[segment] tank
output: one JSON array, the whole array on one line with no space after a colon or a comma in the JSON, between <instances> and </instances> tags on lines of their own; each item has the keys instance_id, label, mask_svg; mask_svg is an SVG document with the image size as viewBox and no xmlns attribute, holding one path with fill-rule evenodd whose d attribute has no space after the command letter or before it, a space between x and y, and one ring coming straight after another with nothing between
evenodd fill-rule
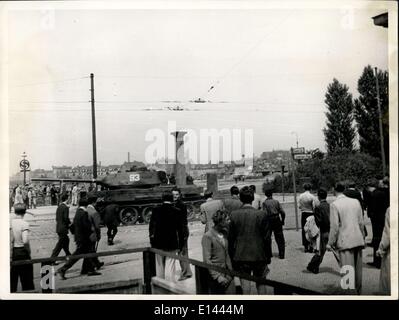
<instances>
[{"instance_id":1,"label":"tank","mask_svg":"<svg viewBox=\"0 0 399 320\"><path fill-rule=\"evenodd\" d=\"M138 222L145 223L149 222L154 207L162 204L162 196L163 192L172 190L176 185L171 183L164 171L142 170L111 174L101 179L96 181L97 186L97 190L88 192L88 196L92 195L98 198L96 209L102 214L104 208L109 204L117 204L119 207L119 217L121 222L125 225L131 225ZM187 206L188 216L188 220L193 220L198 213L200 204L204 202L203 195L203 188L192 184L186 184L179 187L181 191L183 201Z\"/></svg>"}]
</instances>

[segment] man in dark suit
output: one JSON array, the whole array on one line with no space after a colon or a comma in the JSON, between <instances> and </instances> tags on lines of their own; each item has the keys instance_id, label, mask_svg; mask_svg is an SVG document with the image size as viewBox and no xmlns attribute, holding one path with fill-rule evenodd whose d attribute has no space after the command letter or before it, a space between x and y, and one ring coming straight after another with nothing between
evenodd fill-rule
<instances>
[{"instance_id":1,"label":"man in dark suit","mask_svg":"<svg viewBox=\"0 0 399 320\"><path fill-rule=\"evenodd\" d=\"M320 246L319 251L315 254L310 262L307 267L307 270L316 274L319 272L319 267L322 262L324 255L326 251L326 246L328 242L329 237L330 223L330 204L326 201L327 197L327 191L321 187L318 191L319 204L315 207L314 212L315 223L319 229L320 242Z\"/></svg>"},{"instance_id":2,"label":"man in dark suit","mask_svg":"<svg viewBox=\"0 0 399 320\"><path fill-rule=\"evenodd\" d=\"M373 262L369 263L368 264L377 268L381 268L381 258L376 255L382 235L385 222L385 216L387 208L390 206L389 182L389 178L385 178L379 182L379 186L372 192L370 204L368 210L368 214L370 218L372 224L373 240L372 238L373 254Z\"/></svg>"},{"instance_id":3,"label":"man in dark suit","mask_svg":"<svg viewBox=\"0 0 399 320\"><path fill-rule=\"evenodd\" d=\"M175 186L172 190L174 205L180 211L180 215L181 221L183 228L183 240L184 242L180 254L184 257L189 258L188 253L188 242L189 232L187 216L187 207L181 199L181 190ZM184 261L180 261L181 271L181 277L177 280L182 281L192 277L192 272L189 263Z\"/></svg>"},{"instance_id":4,"label":"man in dark suit","mask_svg":"<svg viewBox=\"0 0 399 320\"><path fill-rule=\"evenodd\" d=\"M230 192L231 196L230 198L224 200L224 206L226 211L230 216L231 214L231 212L240 208L241 208L242 204L242 203L239 198L239 188L235 185L230 188Z\"/></svg>"},{"instance_id":5,"label":"man in dark suit","mask_svg":"<svg viewBox=\"0 0 399 320\"><path fill-rule=\"evenodd\" d=\"M271 189L265 190L266 200L262 203L263 210L266 214L267 219L268 223L267 234L266 241L267 239L267 255L271 260L272 254L272 238L271 240L272 233L274 233L274 237L278 246L280 260L285 258L285 240L283 232L283 227L285 220L286 213L281 206L279 201L273 198L273 193Z\"/></svg>"},{"instance_id":6,"label":"man in dark suit","mask_svg":"<svg viewBox=\"0 0 399 320\"><path fill-rule=\"evenodd\" d=\"M230 256L234 262L233 265L234 269L240 272L259 277L265 278L269 270L267 266L266 243L267 221L266 216L263 212L252 207L254 196L251 190L247 187L243 187L240 192L240 199L243 205L240 209L236 210L231 213L231 220L229 228L229 248ZM241 279L241 284L244 294L250 294L251 290L251 282ZM266 286L257 284L257 288L258 294L266 294Z\"/></svg>"},{"instance_id":7,"label":"man in dark suit","mask_svg":"<svg viewBox=\"0 0 399 320\"><path fill-rule=\"evenodd\" d=\"M73 255L77 255L91 253L92 251L91 247L92 247L90 236L92 232L92 225L89 219L88 214L86 210L88 203L87 198L81 198L79 201L79 207L76 212L73 222L73 227L75 238L76 245L76 249ZM101 275L101 273L95 271L95 266L93 262L92 258L85 258L82 265L82 272L84 268L85 272L89 276ZM65 275L66 271L72 267L79 259L69 259L58 271L61 277L64 281L66 279Z\"/></svg>"},{"instance_id":8,"label":"man in dark suit","mask_svg":"<svg viewBox=\"0 0 399 320\"><path fill-rule=\"evenodd\" d=\"M69 241L68 232L70 224L69 213L69 207L67 206L68 196L66 193L61 196L61 203L58 207L56 211L56 231L58 235L58 241L52 253L51 257L57 257L62 249L67 256L71 254L69 250ZM57 265L57 263L53 263L53 265Z\"/></svg>"},{"instance_id":9,"label":"man in dark suit","mask_svg":"<svg viewBox=\"0 0 399 320\"><path fill-rule=\"evenodd\" d=\"M118 218L119 206L116 204L108 204L104 209L104 223L105 223L107 227L107 231L108 245L113 245L114 243L113 241L118 231L119 220Z\"/></svg>"},{"instance_id":10,"label":"man in dark suit","mask_svg":"<svg viewBox=\"0 0 399 320\"><path fill-rule=\"evenodd\" d=\"M154 208L149 225L149 232L150 242L152 247L176 255L182 250L184 243L184 236L183 225L180 211L173 206L173 194L169 191L165 191L162 196L163 204ZM175 282L175 265L176 259L173 258L156 255L156 275L161 278Z\"/></svg>"}]
</instances>

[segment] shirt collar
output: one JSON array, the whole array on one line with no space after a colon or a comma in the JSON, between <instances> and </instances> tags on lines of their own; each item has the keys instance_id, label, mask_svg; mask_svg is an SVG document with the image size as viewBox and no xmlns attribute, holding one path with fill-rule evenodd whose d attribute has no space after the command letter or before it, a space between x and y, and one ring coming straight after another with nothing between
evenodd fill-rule
<instances>
[{"instance_id":1,"label":"shirt collar","mask_svg":"<svg viewBox=\"0 0 399 320\"><path fill-rule=\"evenodd\" d=\"M251 204L243 204L242 208L246 208L245 207L249 208L253 208Z\"/></svg>"}]
</instances>

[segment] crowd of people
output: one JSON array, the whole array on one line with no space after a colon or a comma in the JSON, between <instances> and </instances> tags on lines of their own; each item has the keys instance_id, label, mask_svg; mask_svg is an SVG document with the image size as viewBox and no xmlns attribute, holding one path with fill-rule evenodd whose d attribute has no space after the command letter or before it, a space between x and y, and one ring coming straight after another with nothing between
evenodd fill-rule
<instances>
[{"instance_id":1,"label":"crowd of people","mask_svg":"<svg viewBox=\"0 0 399 320\"><path fill-rule=\"evenodd\" d=\"M69 246L70 242L69 233L73 234L76 245L76 249L72 254L73 255L92 253L96 252L99 243L101 239L101 218L100 213L96 210L95 205L97 198L93 196L85 197L81 197L78 203L78 207L72 222L69 217L70 201L69 193L63 193L56 211L56 226L55 230L58 236L58 240L52 252L51 257L55 259L63 250L66 256L71 256ZM11 261L25 260L30 258L29 231L29 223L23 219L27 209L26 203L16 203L14 206L14 213L11 219L10 229L11 239ZM33 275L33 269L32 265L17 265L11 267L11 292L17 292L18 280L20 279L23 291L30 290L34 290ZM103 221L107 228L108 245L112 245L118 230L119 221L118 218L118 206L114 204L109 204L104 209ZM97 271L105 265L97 258L85 258L82 265L81 271L81 275L94 276L102 274ZM68 259L66 263L55 272L60 275L61 279L65 280L67 270L71 268L79 259ZM56 262L52 262L53 267L59 264Z\"/></svg>"},{"instance_id":2,"label":"crowd of people","mask_svg":"<svg viewBox=\"0 0 399 320\"><path fill-rule=\"evenodd\" d=\"M380 293L390 295L389 240L389 178L379 180L371 179L365 189L361 191L357 190L354 183L337 183L334 188L335 199L331 203L327 202L327 190L323 188L317 189L317 197L311 193L311 185L307 183L303 184L304 192L298 197L298 205L301 212L302 244L306 253L315 253L306 267L308 271L317 274L326 252L332 251L340 267L352 268L354 277L354 287L347 290L348 294L362 294L363 249L368 245L373 247L373 261L368 263L371 267L380 268ZM286 215L279 201L273 198L273 192L269 189L265 190L266 199L262 202L256 192L255 186L245 186L240 189L234 185L230 190L231 196L227 199L214 199L212 192L205 192L206 202L200 206L200 220L205 226L202 242L203 261L209 264L261 278L265 278L269 271L269 265L273 259L272 246L272 233L277 244L279 259L285 259L285 241L283 229ZM187 257L187 245L188 231L184 203L176 204L178 198L166 192L163 197L163 204L155 210L150 223L150 242L153 247L168 252L173 257L157 257L157 275L175 282L175 260L172 255L182 254ZM249 281L242 279L238 281L226 274L209 270L208 286L210 294L225 294L238 293L237 288L241 288L243 294L251 294L251 285ZM367 244L365 240L367 235L364 217L366 212L371 221L372 229L372 242ZM264 285L256 284L257 294L265 294L267 289ZM182 270L179 280L187 278Z\"/></svg>"},{"instance_id":3,"label":"crowd of people","mask_svg":"<svg viewBox=\"0 0 399 320\"><path fill-rule=\"evenodd\" d=\"M307 267L310 272L319 274L319 268L327 251L332 251L340 266L352 267L354 272L355 294L361 294L362 286L362 252L366 244L373 247L373 261L368 264L381 270L380 284L382 293L390 294L390 285L389 196L389 179L385 178L379 181L374 179L370 180L366 188L361 192L352 184L337 183L334 188L336 198L332 203L327 202L327 190L320 188L317 192L317 198L310 192L311 187L308 183L303 186L305 191L297 198L301 213L302 243L305 252L314 253ZM245 186L240 189L233 185L228 199L216 199L212 192L205 191L205 202L201 205L199 218L205 228L201 243L204 262L209 264L261 278L266 278L273 257L272 248L272 233L277 244L279 259L286 259L284 229L286 215L280 202L273 198L273 192L269 189L265 190L266 199L262 201L254 186ZM176 187L169 191L165 191L162 196L162 204L154 208L149 222L149 236L151 247L167 252L167 256L156 255L156 276L172 281L182 281L193 276L189 262L180 261L181 273L176 277L176 255L188 258L188 243L189 231L187 217L187 206L182 200L181 190ZM73 255L96 252L101 237L100 226L101 217L95 206L97 199L92 196L76 199L72 196L72 206L78 200L78 207L72 223L69 217L70 194L63 192L56 213L56 229L58 240L51 257L57 257L63 249L67 256L71 255L69 248L69 232L74 235L76 246ZM29 234L29 224L22 219L29 205L23 201L22 190L16 190L16 200L14 204L14 216L10 221L12 261L30 259ZM251 294L251 282L243 279L239 280L221 272L209 270L208 279L209 294L229 294L238 293L237 288L241 288L243 294ZM33 270L31 265L11 266L11 291L15 292L20 278L23 290L33 290ZM114 204L108 204L104 210L103 221L107 227L107 244L112 245L119 226L118 214L119 208ZM82 265L81 274L90 276L101 275L98 271L105 264L97 258L85 258ZM371 220L372 230L372 240L370 244L365 243L366 231L364 220L365 211ZM62 279L66 279L66 273L79 259L69 259L57 272ZM266 294L266 286L256 283L257 294Z\"/></svg>"},{"instance_id":4,"label":"crowd of people","mask_svg":"<svg viewBox=\"0 0 399 320\"><path fill-rule=\"evenodd\" d=\"M37 206L57 206L61 201L62 194L67 194L68 198L67 203L73 206L77 206L81 194L85 194L93 189L93 185L87 186L84 184L72 183L74 184L63 184L61 189L58 185L53 184L39 185L33 184L17 185L10 189L9 198L9 212L11 212L14 205L20 203L24 203L27 209L36 209Z\"/></svg>"}]
</instances>

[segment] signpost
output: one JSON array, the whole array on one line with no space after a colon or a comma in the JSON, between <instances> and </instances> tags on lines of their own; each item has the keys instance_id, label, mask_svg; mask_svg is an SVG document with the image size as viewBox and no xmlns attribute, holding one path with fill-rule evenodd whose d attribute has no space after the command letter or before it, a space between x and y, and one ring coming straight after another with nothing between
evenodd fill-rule
<instances>
[{"instance_id":1,"label":"signpost","mask_svg":"<svg viewBox=\"0 0 399 320\"><path fill-rule=\"evenodd\" d=\"M305 154L305 148L303 147L298 147L296 148L291 148L292 155L293 154Z\"/></svg>"},{"instance_id":2,"label":"signpost","mask_svg":"<svg viewBox=\"0 0 399 320\"><path fill-rule=\"evenodd\" d=\"M293 156L295 160L302 160L311 159L312 157L312 155L310 154L294 154Z\"/></svg>"},{"instance_id":3,"label":"signpost","mask_svg":"<svg viewBox=\"0 0 399 320\"><path fill-rule=\"evenodd\" d=\"M23 172L24 174L23 186L24 185L26 184L26 172L30 171L29 168L30 168L30 164L28 160L26 160L27 155L26 154L24 151L22 155L23 158L20 162L19 167L20 165L20 172Z\"/></svg>"},{"instance_id":4,"label":"signpost","mask_svg":"<svg viewBox=\"0 0 399 320\"><path fill-rule=\"evenodd\" d=\"M295 161L291 161L293 162L292 169L293 185L294 199L295 215L296 227L296 231L298 231L299 230L298 215L297 196L296 193L296 186L295 169L296 171L295 165L296 167ZM294 155L293 150L295 149L291 148L291 152L292 156ZM295 148L298 149L300 148Z\"/></svg>"}]
</instances>

